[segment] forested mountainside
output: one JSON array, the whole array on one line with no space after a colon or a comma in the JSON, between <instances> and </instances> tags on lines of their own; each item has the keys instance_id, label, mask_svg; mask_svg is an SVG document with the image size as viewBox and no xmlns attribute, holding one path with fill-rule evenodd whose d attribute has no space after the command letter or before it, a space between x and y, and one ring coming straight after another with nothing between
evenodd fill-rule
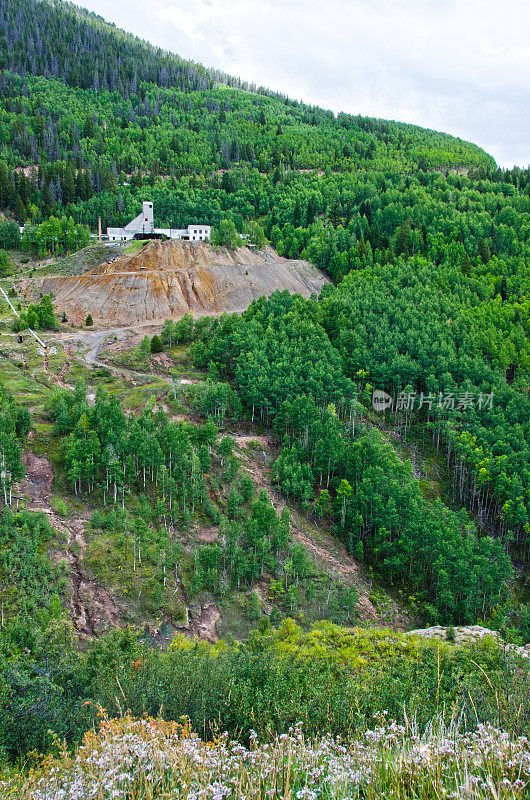
<instances>
[{"instance_id":1,"label":"forested mountainside","mask_svg":"<svg viewBox=\"0 0 530 800\"><path fill-rule=\"evenodd\" d=\"M140 82L147 81L162 86L173 86L185 91L211 88L216 79L229 79L153 46L107 23L99 16L66 2L34 2L17 4L7 1L0 6L1 44L1 67L23 75L40 75L59 78L69 86L117 91L126 95L135 94Z\"/></svg>"},{"instance_id":2,"label":"forested mountainside","mask_svg":"<svg viewBox=\"0 0 530 800\"><path fill-rule=\"evenodd\" d=\"M2 115L2 200L21 221L39 215L71 213L75 220L94 225L99 213L110 224L127 221L146 192L154 197L157 217L163 224L183 224L188 214L216 223L224 211L234 216L238 229L247 218L265 214L281 201L281 185L285 170L331 171L326 188L313 198L308 218L293 221L310 223L324 212L341 188L336 176L356 170L380 172L417 172L419 168L493 168L492 159L476 147L450 137L405 125L329 113L293 102L219 86L210 90L190 92L143 82L128 99L117 92L69 87L54 77L19 76L5 70L1 77ZM313 193L310 176L301 174L309 196ZM354 207L345 210L352 219ZM219 171L229 170L227 178Z\"/></svg>"},{"instance_id":3,"label":"forested mountainside","mask_svg":"<svg viewBox=\"0 0 530 800\"><path fill-rule=\"evenodd\" d=\"M313 187L310 175L303 177L304 205L290 222L306 227L323 214L342 189L332 176L356 171L412 173L422 169L494 169L494 160L477 147L449 136L408 125L329 112L268 93L233 88L239 82L162 52L69 4L6 0L0 10L2 23L0 95L1 101L0 203L20 221L39 221L53 213L95 226L99 214L105 223L118 224L133 216L146 192L154 198L160 224L186 225L190 218L215 223L228 212L240 230L247 219L269 213L274 206L282 206L283 173L302 170L332 171L322 186ZM344 211L349 221L357 215L353 201Z\"/></svg>"},{"instance_id":4,"label":"forested mountainside","mask_svg":"<svg viewBox=\"0 0 530 800\"><path fill-rule=\"evenodd\" d=\"M65 2L0 0L0 247L0 281L15 310L0 298L0 437L0 755L10 758L53 745L52 731L74 743L95 719L95 706L188 719L205 738L221 729L248 742L255 729L265 739L302 720L310 733L345 736L371 726L376 712L427 728L434 715L450 707L469 729L491 722L528 734L528 662L488 641L469 652L454 644L454 624L486 624L520 646L530 640L527 574L530 549L530 170L501 170L483 149L454 137L406 124L326 111L241 82L159 50ZM105 259L95 245L62 263L51 260L84 247L97 224L121 225L136 215L143 200L152 199L157 225L181 228L193 222L213 225L213 244L235 249L242 233L260 248L268 241L282 257L309 261L322 270L319 298L280 292L253 301L243 313L193 319L190 315L155 326L97 330L97 308L78 326L52 296L30 296L28 287L53 275L54 286ZM441 647L386 630L344 630L333 625L373 624L412 629L417 621L447 626L447 642ZM133 261L159 281L147 251L137 242L107 251L125 288L130 277L120 265ZM25 330L36 328L49 344L45 358ZM241 259L241 287L255 280ZM221 251L201 246L213 264Z\"/></svg>"}]
</instances>

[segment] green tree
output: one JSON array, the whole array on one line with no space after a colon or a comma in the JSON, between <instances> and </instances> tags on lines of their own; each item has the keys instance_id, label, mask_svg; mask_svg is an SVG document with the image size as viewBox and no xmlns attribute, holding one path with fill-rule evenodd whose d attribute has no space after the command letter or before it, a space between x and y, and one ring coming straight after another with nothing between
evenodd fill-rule
<instances>
[{"instance_id":1,"label":"green tree","mask_svg":"<svg viewBox=\"0 0 530 800\"><path fill-rule=\"evenodd\" d=\"M149 356L151 353L151 339L146 334L142 340L139 347L140 353L144 358Z\"/></svg>"},{"instance_id":2,"label":"green tree","mask_svg":"<svg viewBox=\"0 0 530 800\"><path fill-rule=\"evenodd\" d=\"M14 249L20 246L20 232L18 224L14 221L10 220L4 220L0 222L0 247L6 249Z\"/></svg>"},{"instance_id":3,"label":"green tree","mask_svg":"<svg viewBox=\"0 0 530 800\"><path fill-rule=\"evenodd\" d=\"M216 246L222 246L234 249L241 245L241 240L238 234L233 220L229 219L222 219L212 232L212 244Z\"/></svg>"},{"instance_id":4,"label":"green tree","mask_svg":"<svg viewBox=\"0 0 530 800\"><path fill-rule=\"evenodd\" d=\"M155 334L151 339L150 344L150 349L151 353L160 353L164 350L162 342L160 336Z\"/></svg>"},{"instance_id":5,"label":"green tree","mask_svg":"<svg viewBox=\"0 0 530 800\"><path fill-rule=\"evenodd\" d=\"M4 277L11 274L11 263L8 254L4 250L0 250L0 277Z\"/></svg>"},{"instance_id":6,"label":"green tree","mask_svg":"<svg viewBox=\"0 0 530 800\"><path fill-rule=\"evenodd\" d=\"M488 243L485 238L480 238L478 242L478 255L481 259L484 265L488 264L491 257L490 250Z\"/></svg>"}]
</instances>

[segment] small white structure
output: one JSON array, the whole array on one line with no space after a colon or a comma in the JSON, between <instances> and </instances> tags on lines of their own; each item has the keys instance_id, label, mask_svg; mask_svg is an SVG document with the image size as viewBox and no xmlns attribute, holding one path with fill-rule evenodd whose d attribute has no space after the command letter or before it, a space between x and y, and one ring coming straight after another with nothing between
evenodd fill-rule
<instances>
[{"instance_id":1,"label":"small white structure","mask_svg":"<svg viewBox=\"0 0 530 800\"><path fill-rule=\"evenodd\" d=\"M192 241L205 241L211 239L211 226L196 224L188 225L187 229L163 229L154 227L153 203L145 200L142 204L142 212L122 228L107 228L107 237L109 241L129 241L136 238L165 238Z\"/></svg>"}]
</instances>

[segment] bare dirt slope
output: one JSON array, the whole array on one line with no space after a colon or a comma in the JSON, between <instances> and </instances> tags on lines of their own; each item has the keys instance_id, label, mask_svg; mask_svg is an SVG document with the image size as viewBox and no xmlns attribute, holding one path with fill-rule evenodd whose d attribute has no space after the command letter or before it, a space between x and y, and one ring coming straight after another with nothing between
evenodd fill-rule
<instances>
[{"instance_id":1,"label":"bare dirt slope","mask_svg":"<svg viewBox=\"0 0 530 800\"><path fill-rule=\"evenodd\" d=\"M56 275L40 277L26 282L21 287L28 296L53 293L57 312L65 311L70 322L82 323L90 312L97 326L130 325L147 321L180 317L190 310L195 315L242 311L257 297L269 295L277 289L298 293L306 297L318 292L328 280L325 275L307 262L282 259L270 246L258 252L245 247L232 251L225 248L215 249L207 243L169 242L152 241L139 252L122 256L111 262L104 263L81 275L72 276Z\"/></svg>"},{"instance_id":2,"label":"bare dirt slope","mask_svg":"<svg viewBox=\"0 0 530 800\"><path fill-rule=\"evenodd\" d=\"M257 488L266 490L277 512L288 506L293 540L303 545L310 556L319 568L346 586L354 586L359 594L357 609L358 619L364 623L387 626L400 630L411 627L412 620L407 611L388 595L384 598L377 597L378 607L374 606L371 598L375 596L372 578L360 562L353 558L342 542L332 535L323 523L319 524L300 513L296 506L278 492L272 482L270 472L273 441L269 437L237 432L230 432L236 443L237 448L246 469L253 479Z\"/></svg>"},{"instance_id":3,"label":"bare dirt slope","mask_svg":"<svg viewBox=\"0 0 530 800\"><path fill-rule=\"evenodd\" d=\"M22 459L26 472L25 478L18 484L17 494L29 499L28 510L44 513L48 516L52 527L62 535L62 541L50 555L57 564L63 564L68 567L67 576L69 588L69 607L70 617L80 637L85 638L101 633L110 628L124 624L127 618L127 609L116 601L110 591L99 583L85 566L83 558L86 547L85 530L86 518L68 519L60 518L49 504L51 488L54 477L54 471L51 462L45 457L39 457L31 451L24 451Z\"/></svg>"}]
</instances>

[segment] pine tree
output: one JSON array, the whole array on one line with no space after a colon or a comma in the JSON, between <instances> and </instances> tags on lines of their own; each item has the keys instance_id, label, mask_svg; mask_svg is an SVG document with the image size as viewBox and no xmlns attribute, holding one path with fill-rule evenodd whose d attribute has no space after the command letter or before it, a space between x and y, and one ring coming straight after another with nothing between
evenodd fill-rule
<instances>
[{"instance_id":1,"label":"pine tree","mask_svg":"<svg viewBox=\"0 0 530 800\"><path fill-rule=\"evenodd\" d=\"M72 164L68 164L65 173L63 192L63 199L66 204L74 203L76 195L75 187L74 170Z\"/></svg>"},{"instance_id":2,"label":"pine tree","mask_svg":"<svg viewBox=\"0 0 530 800\"><path fill-rule=\"evenodd\" d=\"M154 354L163 352L164 348L160 336L155 334L151 339L151 353L155 353Z\"/></svg>"},{"instance_id":3,"label":"pine tree","mask_svg":"<svg viewBox=\"0 0 530 800\"><path fill-rule=\"evenodd\" d=\"M481 238L478 243L478 255L481 259L481 260L484 265L488 264L491 257L489 246L487 241L483 238Z\"/></svg>"},{"instance_id":4,"label":"pine tree","mask_svg":"<svg viewBox=\"0 0 530 800\"><path fill-rule=\"evenodd\" d=\"M328 210L327 216L331 223L336 226L340 223L343 215L343 210L339 195L337 195L332 202Z\"/></svg>"},{"instance_id":5,"label":"pine tree","mask_svg":"<svg viewBox=\"0 0 530 800\"><path fill-rule=\"evenodd\" d=\"M397 232L395 246L395 251L398 256L401 255L408 257L410 253L411 239L411 228L410 219L405 219Z\"/></svg>"},{"instance_id":6,"label":"pine tree","mask_svg":"<svg viewBox=\"0 0 530 800\"><path fill-rule=\"evenodd\" d=\"M315 212L313 202L311 198L310 198L307 205L306 218L306 222L308 226L312 224L314 222L315 218Z\"/></svg>"},{"instance_id":7,"label":"pine tree","mask_svg":"<svg viewBox=\"0 0 530 800\"><path fill-rule=\"evenodd\" d=\"M14 200L13 212L15 217L20 223L24 223L26 219L26 211L23 203L19 193L17 193Z\"/></svg>"},{"instance_id":8,"label":"pine tree","mask_svg":"<svg viewBox=\"0 0 530 800\"><path fill-rule=\"evenodd\" d=\"M45 181L42 192L42 208L44 217L50 216L54 208L54 204L52 196L49 187L49 183Z\"/></svg>"}]
</instances>

